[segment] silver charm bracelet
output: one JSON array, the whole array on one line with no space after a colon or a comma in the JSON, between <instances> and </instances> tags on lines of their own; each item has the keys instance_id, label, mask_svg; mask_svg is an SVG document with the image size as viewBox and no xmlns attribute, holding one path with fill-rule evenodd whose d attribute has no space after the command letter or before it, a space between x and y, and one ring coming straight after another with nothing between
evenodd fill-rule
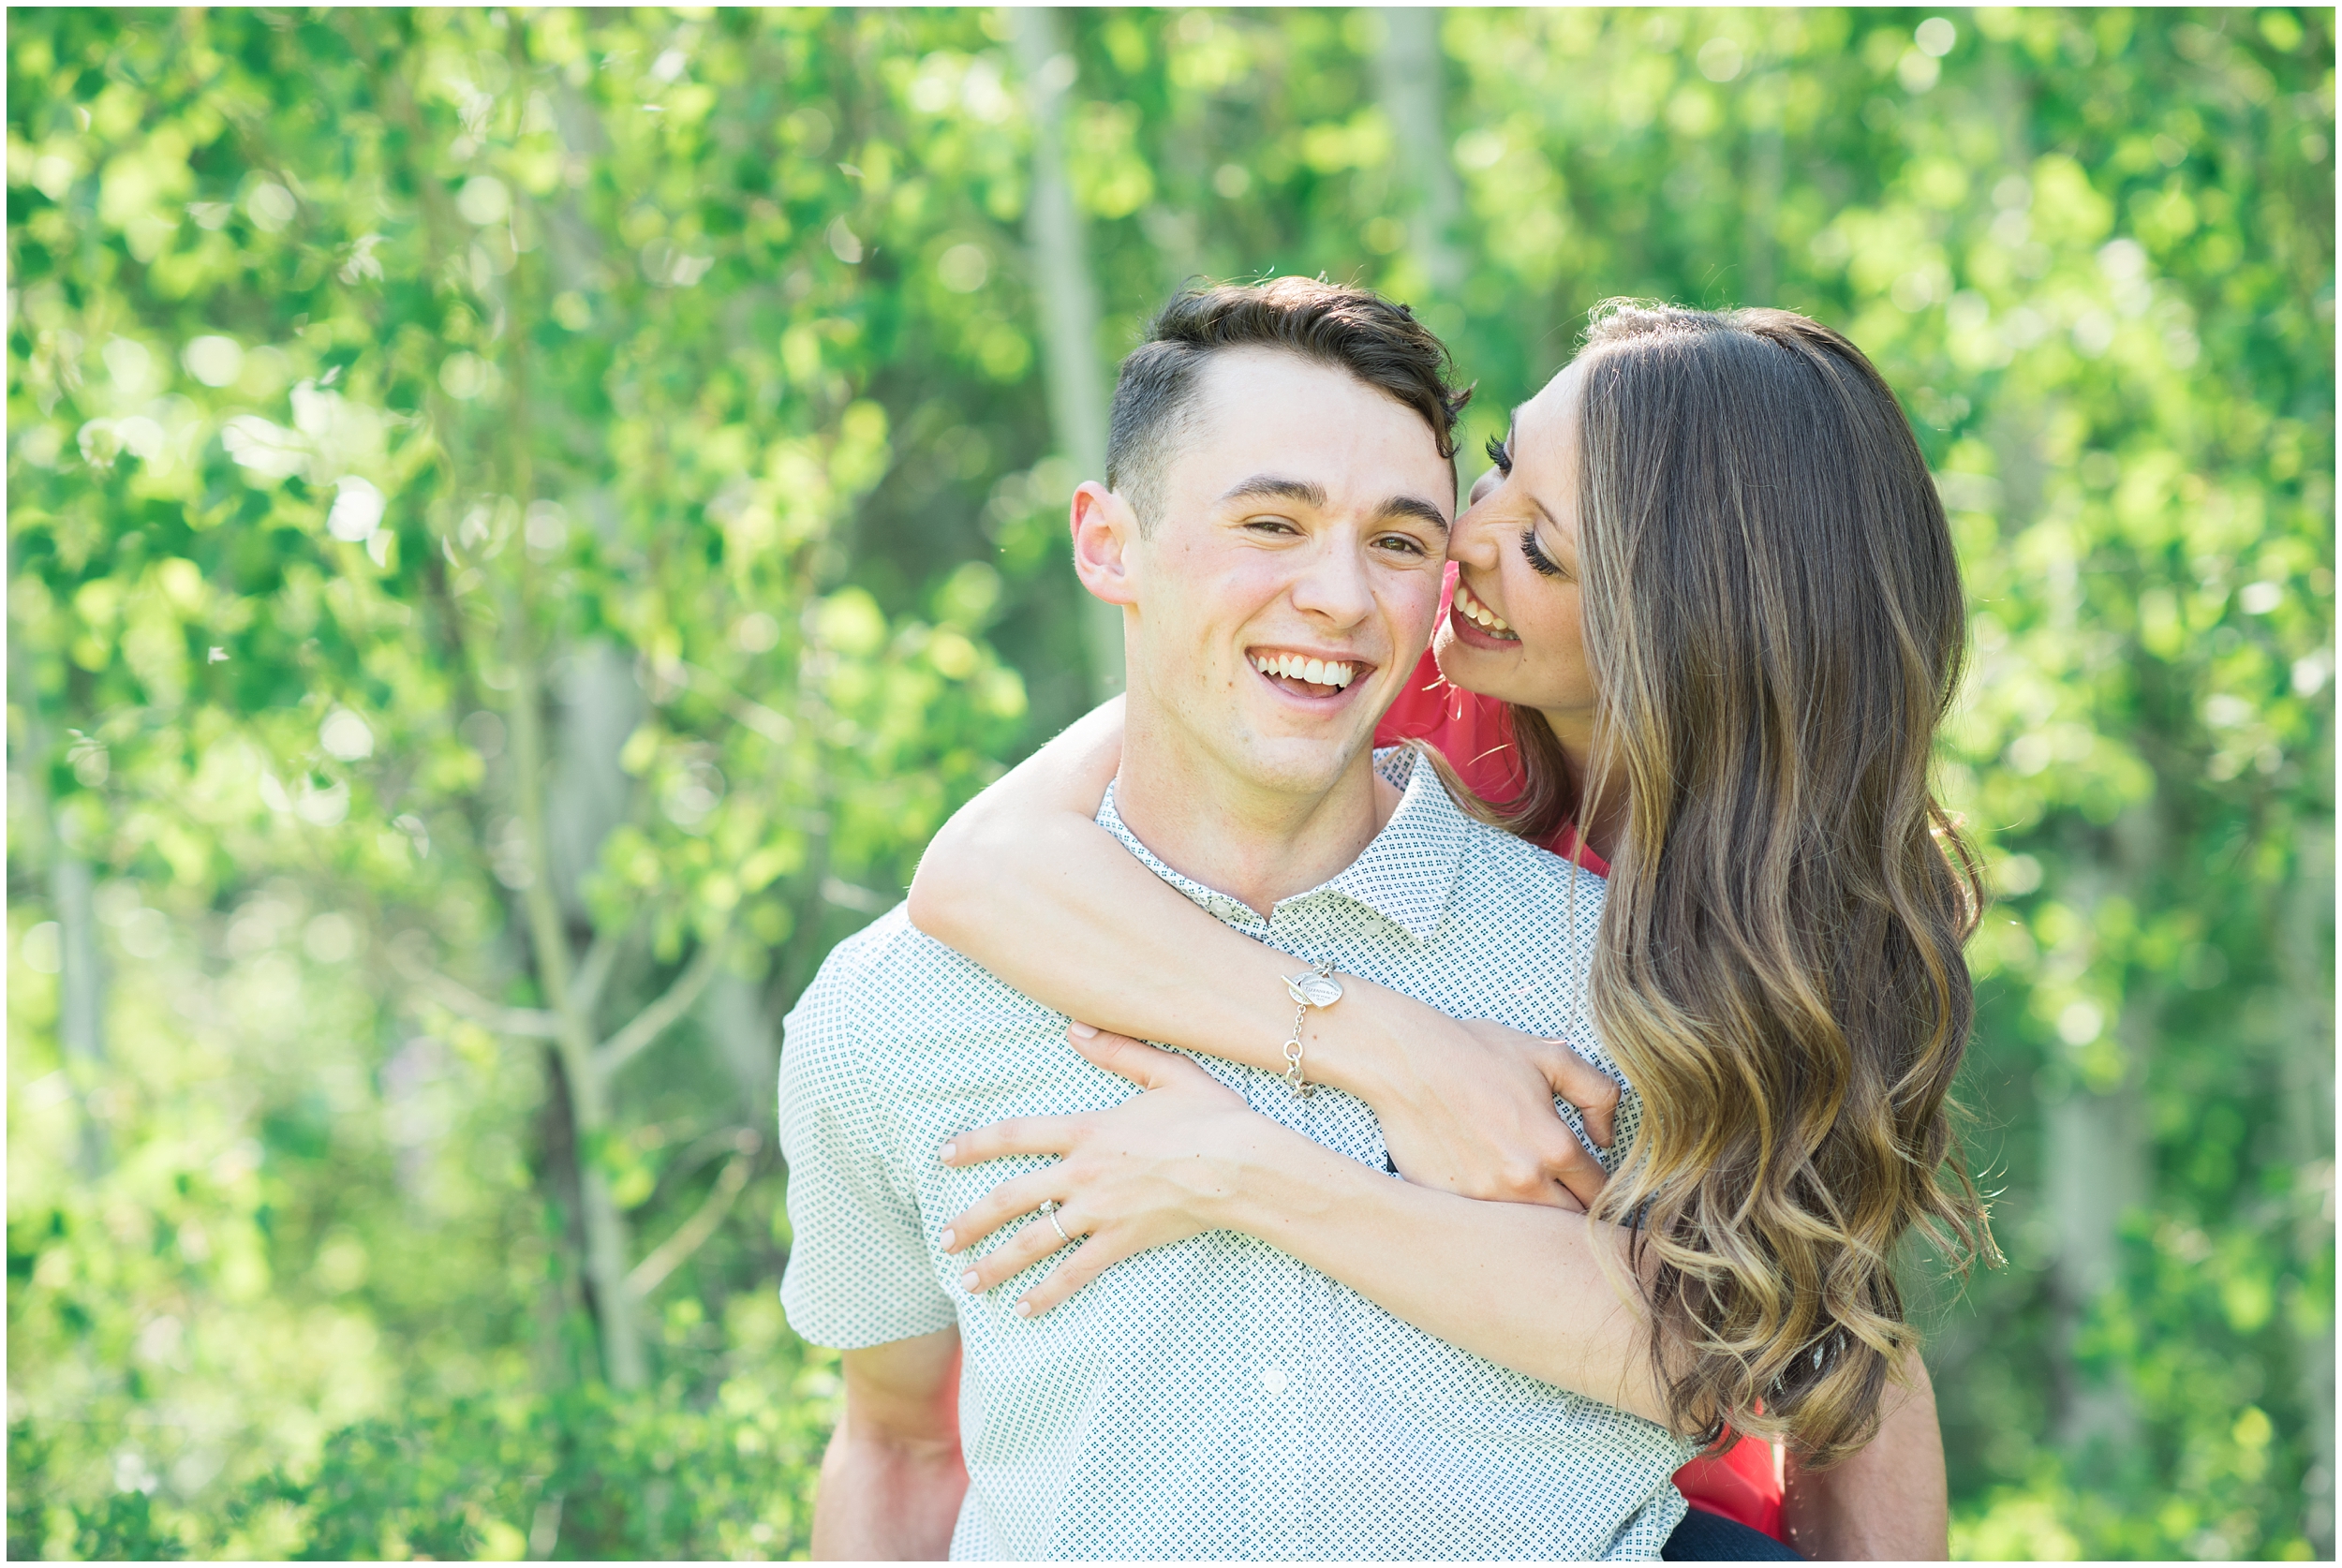
<instances>
[{"instance_id":1,"label":"silver charm bracelet","mask_svg":"<svg viewBox=\"0 0 2342 1568\"><path fill-rule=\"evenodd\" d=\"M1286 977L1287 990L1297 1008L1290 1037L1283 1044L1282 1053L1287 1065L1282 1077L1287 1087L1297 1098L1308 1098L1317 1086L1306 1078L1303 1067L1302 1026L1310 1007L1327 1008L1336 1003L1344 993L1341 983L1332 977L1332 963L1321 961L1300 975Z\"/></svg>"}]
</instances>

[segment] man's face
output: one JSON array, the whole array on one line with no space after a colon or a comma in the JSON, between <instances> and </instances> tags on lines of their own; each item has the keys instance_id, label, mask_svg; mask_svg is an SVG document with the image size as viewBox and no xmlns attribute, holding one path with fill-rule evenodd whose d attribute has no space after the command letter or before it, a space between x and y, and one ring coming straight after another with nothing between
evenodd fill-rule
<instances>
[{"instance_id":1,"label":"man's face","mask_svg":"<svg viewBox=\"0 0 2342 1568\"><path fill-rule=\"evenodd\" d=\"M1204 367L1186 429L1162 477L1163 506L1152 535L1132 541L1126 553L1135 623L1130 642L1130 688L1231 772L1257 787L1298 794L1324 793L1370 744L1373 727L1420 658L1436 614L1453 495L1452 470L1419 415L1341 371L1282 351L1246 348L1218 354Z\"/></svg>"}]
</instances>

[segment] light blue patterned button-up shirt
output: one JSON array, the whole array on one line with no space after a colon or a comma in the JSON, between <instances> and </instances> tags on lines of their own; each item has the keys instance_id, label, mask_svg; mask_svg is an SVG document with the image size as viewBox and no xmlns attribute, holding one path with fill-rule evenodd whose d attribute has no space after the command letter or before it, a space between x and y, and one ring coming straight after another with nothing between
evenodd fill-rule
<instances>
[{"instance_id":1,"label":"light blue patterned button-up shirt","mask_svg":"<svg viewBox=\"0 0 2342 1568\"><path fill-rule=\"evenodd\" d=\"M934 1152L953 1134L1011 1116L1078 1113L1111 1106L1133 1090L1064 1043L1066 1020L911 926L898 908L837 947L786 1023L780 1104L793 1241L782 1295L794 1330L812 1343L856 1349L957 1326L964 1349L959 1421L970 1485L951 1545L955 1559L1653 1559L1685 1508L1670 1479L1692 1448L1656 1425L1491 1363L1423 1332L1261 1240L1219 1231L1129 1258L1037 1321L1010 1310L1046 1264L978 1298L961 1291L938 1233L996 1183L1046 1161L1026 1159L950 1170ZM1098 819L1155 872L1225 923L1305 962L1327 961L1449 1012L1567 1039L1616 1077L1591 1028L1585 984L1604 895L1602 881L1459 810L1429 767L1395 751L1377 762L1405 792L1392 818L1355 864L1318 888L1280 902L1267 918L1162 865L1121 824L1110 791ZM1196 1058L1260 1113L1379 1170L1388 1165L1378 1120L1360 1101L1329 1087L1297 1100L1273 1072ZM1618 1149L1632 1139L1640 1109L1630 1088L1618 1114Z\"/></svg>"}]
</instances>

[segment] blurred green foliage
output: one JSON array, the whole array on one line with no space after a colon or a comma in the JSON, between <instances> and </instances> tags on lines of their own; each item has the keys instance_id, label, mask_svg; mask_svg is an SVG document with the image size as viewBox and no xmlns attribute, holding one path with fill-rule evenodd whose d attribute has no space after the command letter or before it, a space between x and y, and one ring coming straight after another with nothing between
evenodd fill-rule
<instances>
[{"instance_id":1,"label":"blurred green foliage","mask_svg":"<svg viewBox=\"0 0 2342 1568\"><path fill-rule=\"evenodd\" d=\"M774 1025L836 938L892 902L941 816L1088 699L1082 621L1058 540L1072 473L1049 421L1023 223L1034 145L1006 17L997 11L11 11L9 22L9 1546L12 1557L801 1555L834 1364L789 1336L773 1294L788 1240L770 1122ZM2333 1552L2333 13L2329 11L1457 11L1435 19L1303 10L1066 12L1067 158L1111 359L1181 278L1322 271L1408 298L1456 347L1485 434L1566 358L1587 306L1613 293L1794 306L1850 331L1906 398L1956 522L1976 604L1973 673L1942 764L2004 895L1972 951L1985 1001L1966 1094L2011 1266L1927 1306L1965 1556L2303 1556Z\"/></svg>"}]
</instances>

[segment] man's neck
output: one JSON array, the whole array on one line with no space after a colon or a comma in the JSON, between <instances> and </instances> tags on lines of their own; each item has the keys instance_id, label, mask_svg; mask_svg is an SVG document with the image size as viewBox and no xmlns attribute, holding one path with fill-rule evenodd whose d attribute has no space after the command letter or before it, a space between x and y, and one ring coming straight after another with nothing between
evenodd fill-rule
<instances>
[{"instance_id":1,"label":"man's neck","mask_svg":"<svg viewBox=\"0 0 2342 1568\"><path fill-rule=\"evenodd\" d=\"M1395 811L1401 793L1373 770L1371 751L1362 751L1333 786L1318 795L1302 795L1263 788L1236 775L1171 724L1141 712L1134 699L1128 717L1114 804L1124 823L1162 862L1190 879L1232 895L1266 917L1280 901L1318 886L1354 863Z\"/></svg>"}]
</instances>

